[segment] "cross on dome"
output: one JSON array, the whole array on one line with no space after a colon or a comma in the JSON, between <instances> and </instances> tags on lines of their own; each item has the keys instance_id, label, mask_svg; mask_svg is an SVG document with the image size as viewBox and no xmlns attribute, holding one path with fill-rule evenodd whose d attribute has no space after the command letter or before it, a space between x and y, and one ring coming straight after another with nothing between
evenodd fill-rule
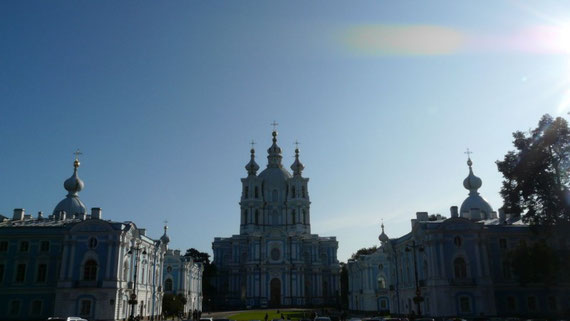
<instances>
[{"instance_id":1,"label":"cross on dome","mask_svg":"<svg viewBox=\"0 0 570 321\"><path fill-rule=\"evenodd\" d=\"M274 126L273 127L273 131L276 131L277 130L277 126L280 125L274 120L270 125Z\"/></svg>"}]
</instances>

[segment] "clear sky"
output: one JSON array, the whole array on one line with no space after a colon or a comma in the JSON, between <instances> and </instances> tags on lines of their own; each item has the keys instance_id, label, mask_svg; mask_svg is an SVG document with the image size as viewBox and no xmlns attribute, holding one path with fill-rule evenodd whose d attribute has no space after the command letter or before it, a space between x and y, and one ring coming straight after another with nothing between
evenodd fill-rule
<instances>
[{"instance_id":1,"label":"clear sky","mask_svg":"<svg viewBox=\"0 0 570 321\"><path fill-rule=\"evenodd\" d=\"M449 206L459 206L468 193L461 184L468 172L464 150L471 148L475 174L484 180L480 192L496 210L503 204L499 194L501 178L494 163L512 148L512 131L533 128L544 113L565 116L570 107L570 1L329 1L0 1L0 213L11 217L13 208L23 208L34 216L39 210L49 214L66 193L62 182L72 174L73 152L79 147L83 152L79 174L86 184L80 195L87 207L102 207L104 218L120 221L131 220L157 238L162 234L163 220L168 220L172 247L184 250L191 247L210 252L212 239L239 233L240 178L245 177L251 138L257 142L257 161L264 169L273 119L279 123L279 141L287 168L293 163L294 140L299 139L305 176L309 177L313 233L339 238L339 259L344 261L357 249L377 244L381 218L390 237L400 236L410 231L410 221L418 210L449 216Z\"/></svg>"}]
</instances>

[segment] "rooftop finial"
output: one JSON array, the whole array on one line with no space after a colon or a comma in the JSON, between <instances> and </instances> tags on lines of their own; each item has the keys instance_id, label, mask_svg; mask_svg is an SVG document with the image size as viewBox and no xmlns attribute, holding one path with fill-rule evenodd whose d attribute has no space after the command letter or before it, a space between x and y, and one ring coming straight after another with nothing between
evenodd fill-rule
<instances>
[{"instance_id":1,"label":"rooftop finial","mask_svg":"<svg viewBox=\"0 0 570 321\"><path fill-rule=\"evenodd\" d=\"M466 151L467 152L463 152L468 155L468 159L467 163L470 168L471 168L472 164L472 162L470 158L470 156L473 152L469 150L471 149L467 148Z\"/></svg>"},{"instance_id":2,"label":"rooftop finial","mask_svg":"<svg viewBox=\"0 0 570 321\"><path fill-rule=\"evenodd\" d=\"M291 169L292 169L295 176L299 176L302 175L302 172L304 168L304 165L300 162L299 157L299 151L300 153L298 146L300 143L296 140L294 144L296 145L295 154L295 160L293 164L291 165Z\"/></svg>"},{"instance_id":3,"label":"rooftop finial","mask_svg":"<svg viewBox=\"0 0 570 321\"><path fill-rule=\"evenodd\" d=\"M251 147L251 152L254 153L254 145L256 144L254 140L252 139L250 143Z\"/></svg>"},{"instance_id":4,"label":"rooftop finial","mask_svg":"<svg viewBox=\"0 0 570 321\"><path fill-rule=\"evenodd\" d=\"M78 160L79 156L80 155L84 154L79 150L79 147L73 154L75 155L74 168L77 169L80 165L79 158Z\"/></svg>"},{"instance_id":5,"label":"rooftop finial","mask_svg":"<svg viewBox=\"0 0 570 321\"><path fill-rule=\"evenodd\" d=\"M277 127L279 124L274 120L270 125L274 126L273 127L273 130L274 132L277 131Z\"/></svg>"},{"instance_id":6,"label":"rooftop finial","mask_svg":"<svg viewBox=\"0 0 570 321\"><path fill-rule=\"evenodd\" d=\"M381 220L381 225L382 233L384 233L384 229L383 218Z\"/></svg>"},{"instance_id":7,"label":"rooftop finial","mask_svg":"<svg viewBox=\"0 0 570 321\"><path fill-rule=\"evenodd\" d=\"M160 239L162 242L163 243L167 245L170 241L170 239L167 234L168 224L167 226L168 222L166 219L164 222L164 233L162 237Z\"/></svg>"}]
</instances>

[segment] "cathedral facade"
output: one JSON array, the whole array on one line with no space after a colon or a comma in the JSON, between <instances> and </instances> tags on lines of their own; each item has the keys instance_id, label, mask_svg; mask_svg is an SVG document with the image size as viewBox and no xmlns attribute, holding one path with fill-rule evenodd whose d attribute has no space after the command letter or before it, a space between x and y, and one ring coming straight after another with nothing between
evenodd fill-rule
<instances>
[{"instance_id":1,"label":"cathedral facade","mask_svg":"<svg viewBox=\"0 0 570 321\"><path fill-rule=\"evenodd\" d=\"M255 150L251 148L251 158L246 167L248 176L242 179L242 192L240 204L240 233L227 238L215 238L213 243L214 263L218 272L215 281L217 292L216 305L226 307L242 307L317 306L337 304L340 293L340 283L339 279L340 267L337 258L338 243L335 237L321 237L311 233L310 216L310 201L308 189L308 178L302 177L303 165L299 159L299 149L295 149L295 161L291 166L292 174L282 166L282 150L277 144L277 131L273 130L272 144L268 151L268 167L258 174L259 167L255 160Z\"/></svg>"}]
</instances>

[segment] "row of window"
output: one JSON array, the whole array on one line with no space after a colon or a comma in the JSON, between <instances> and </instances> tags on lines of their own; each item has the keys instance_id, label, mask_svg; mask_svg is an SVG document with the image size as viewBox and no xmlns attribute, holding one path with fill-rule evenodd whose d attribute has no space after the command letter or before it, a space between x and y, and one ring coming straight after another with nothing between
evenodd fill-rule
<instances>
[{"instance_id":1,"label":"row of window","mask_svg":"<svg viewBox=\"0 0 570 321\"><path fill-rule=\"evenodd\" d=\"M34 300L31 302L31 306L29 311L29 315L32 316L38 316L42 314L43 306L43 301L39 300ZM14 300L10 302L9 309L9 315L12 316L19 316L21 312L22 305L22 301L18 300Z\"/></svg>"},{"instance_id":2,"label":"row of window","mask_svg":"<svg viewBox=\"0 0 570 321\"><path fill-rule=\"evenodd\" d=\"M303 197L301 198L306 198L306 190L305 186L301 186L301 192L297 193L295 186L291 186L291 192L292 198ZM278 191L273 189L272 194L272 201L276 202L277 200L278 202ZM248 198L250 197L249 186L245 186L244 189L244 198ZM259 197L259 189L256 185L254 188L253 198L258 199Z\"/></svg>"},{"instance_id":3,"label":"row of window","mask_svg":"<svg viewBox=\"0 0 570 321\"><path fill-rule=\"evenodd\" d=\"M30 247L30 242L28 241L20 241L19 243L18 250L21 252L28 252ZM49 252L50 246L50 242L48 241L41 241L40 244L40 252ZM8 241L0 241L0 252L7 252L8 248Z\"/></svg>"},{"instance_id":4,"label":"row of window","mask_svg":"<svg viewBox=\"0 0 570 321\"><path fill-rule=\"evenodd\" d=\"M306 210L302 209L302 215L297 219L297 212L294 210L291 211L291 220L292 224L307 224L308 220L308 216ZM274 211L271 216L271 225L279 225L279 216L278 212ZM242 215L242 220L243 224L247 224L252 223L251 217L248 220L248 210L243 210ZM260 223L260 214L258 209L256 209L253 216L253 223L257 225Z\"/></svg>"},{"instance_id":5,"label":"row of window","mask_svg":"<svg viewBox=\"0 0 570 321\"><path fill-rule=\"evenodd\" d=\"M531 312L539 312L539 306L538 302L537 297L533 296L527 296L526 302L527 310ZM508 296L506 299L506 308L508 312L517 312L517 299L513 296ZM548 310L553 311L558 311L558 303L556 297L550 295L547 299Z\"/></svg>"},{"instance_id":6,"label":"row of window","mask_svg":"<svg viewBox=\"0 0 570 321\"><path fill-rule=\"evenodd\" d=\"M26 281L26 276L27 264L23 263L16 264L16 272L14 278L14 283L22 283ZM37 265L36 275L35 282L42 283L46 282L47 278L47 264L42 263ZM0 264L0 283L4 282L5 268L5 264Z\"/></svg>"}]
</instances>

